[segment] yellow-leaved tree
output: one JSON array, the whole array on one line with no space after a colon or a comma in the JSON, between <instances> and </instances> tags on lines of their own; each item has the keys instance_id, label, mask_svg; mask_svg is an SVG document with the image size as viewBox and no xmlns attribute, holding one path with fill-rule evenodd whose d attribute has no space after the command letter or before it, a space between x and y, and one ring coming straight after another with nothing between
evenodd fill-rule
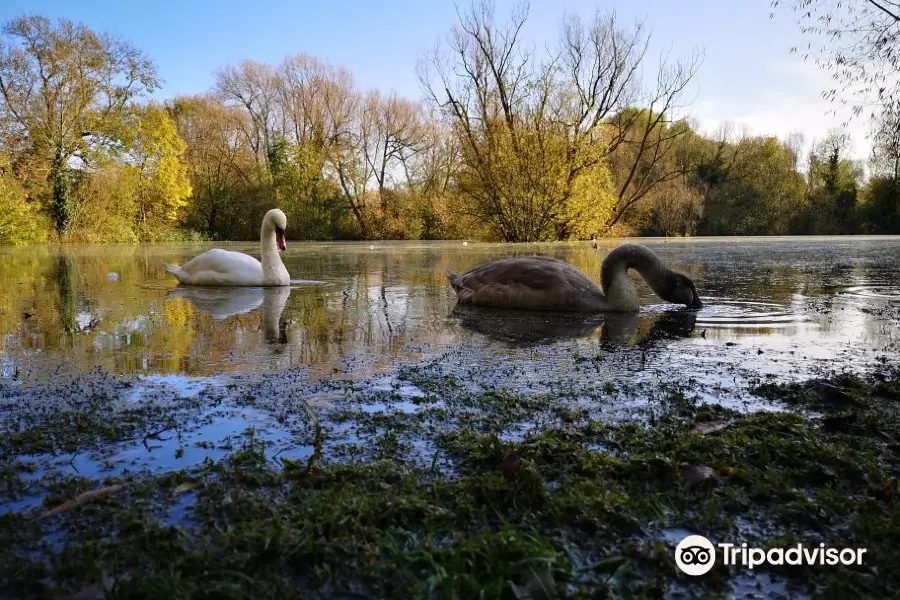
<instances>
[{"instance_id":1,"label":"yellow-leaved tree","mask_svg":"<svg viewBox=\"0 0 900 600\"><path fill-rule=\"evenodd\" d=\"M462 157L457 184L467 205L461 209L496 237L514 243L584 238L595 232L607 232L639 198L661 182L656 164L673 151L676 131L662 143L649 136L661 123L651 120L640 128L629 120L615 129L633 134L630 139L606 125L608 117L642 104L650 113L662 115L677 112L685 90L698 69L699 56L660 65L655 87L643 87L640 74L647 44L640 26L630 31L619 26L614 13L599 13L587 24L576 15L563 20L559 46L543 60L519 38L527 20L528 2L516 5L507 24L496 24L492 0L476 0L451 33L445 47L439 47L421 63L420 76L432 106L440 110L456 135ZM627 156L633 168L610 170L610 156ZM636 180L635 173L640 165L646 166ZM630 148L627 155L617 151L623 146Z\"/></svg>"},{"instance_id":2,"label":"yellow-leaved tree","mask_svg":"<svg viewBox=\"0 0 900 600\"><path fill-rule=\"evenodd\" d=\"M139 239L146 241L157 241L170 238L182 215L192 191L184 156L187 146L178 134L176 124L165 109L151 103L142 112L136 122L132 164L127 167L133 182L135 206L135 231Z\"/></svg>"},{"instance_id":3,"label":"yellow-leaved tree","mask_svg":"<svg viewBox=\"0 0 900 600\"><path fill-rule=\"evenodd\" d=\"M609 217L616 202L611 175L604 158L605 148L601 141L573 145L564 128L542 119L522 124L515 118L511 123L498 118L489 122L482 134L470 136L472 143L462 145L463 160L457 180L471 202L463 211L478 218L492 230L492 237L507 240L548 241L584 238L601 229Z\"/></svg>"},{"instance_id":4,"label":"yellow-leaved tree","mask_svg":"<svg viewBox=\"0 0 900 600\"><path fill-rule=\"evenodd\" d=\"M45 242L50 226L49 222L39 210L37 203L28 201L24 188L18 180L13 176L8 159L4 153L0 152L0 245L21 245Z\"/></svg>"}]
</instances>

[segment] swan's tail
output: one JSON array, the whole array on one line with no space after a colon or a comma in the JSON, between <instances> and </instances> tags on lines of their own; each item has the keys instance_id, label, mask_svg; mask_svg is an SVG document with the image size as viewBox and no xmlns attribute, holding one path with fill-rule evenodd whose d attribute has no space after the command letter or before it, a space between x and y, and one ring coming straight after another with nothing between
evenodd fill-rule
<instances>
[{"instance_id":1,"label":"swan's tail","mask_svg":"<svg viewBox=\"0 0 900 600\"><path fill-rule=\"evenodd\" d=\"M182 282L185 275L180 266L174 266L163 262L164 269L169 273L173 275L181 282Z\"/></svg>"},{"instance_id":2,"label":"swan's tail","mask_svg":"<svg viewBox=\"0 0 900 600\"><path fill-rule=\"evenodd\" d=\"M460 274L449 270L445 271L445 275L456 294L459 302L460 301L464 303L469 300L473 292L462 284Z\"/></svg>"},{"instance_id":3,"label":"swan's tail","mask_svg":"<svg viewBox=\"0 0 900 600\"><path fill-rule=\"evenodd\" d=\"M452 287L456 290L461 287L459 283L458 284L459 274L449 270L445 270L445 275Z\"/></svg>"}]
</instances>

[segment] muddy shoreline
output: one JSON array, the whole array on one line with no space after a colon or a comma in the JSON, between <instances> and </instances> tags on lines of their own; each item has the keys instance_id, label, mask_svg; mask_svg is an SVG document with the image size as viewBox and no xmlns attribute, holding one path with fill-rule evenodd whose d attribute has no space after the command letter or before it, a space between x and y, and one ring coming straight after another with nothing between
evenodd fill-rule
<instances>
[{"instance_id":1,"label":"muddy shoreline","mask_svg":"<svg viewBox=\"0 0 900 600\"><path fill-rule=\"evenodd\" d=\"M590 376L592 362L608 360L599 354L572 358L580 387L564 381L535 381L530 394L452 367L447 358L399 368L394 376L362 381L327 379L310 382L303 370L243 377L194 387L93 372L38 384L0 382L0 578L3 598L58 598L80 592L111 598L290 598L471 597L479 592L490 598L833 597L891 597L900 587L895 540L900 517L891 481L900 471L900 368L883 359L861 376L831 373L789 384L766 383L766 379L709 389L702 381L614 383ZM712 540L770 548L797 545L867 548L862 566L716 567L704 577L688 577L675 568L673 547L690 532Z\"/></svg>"}]
</instances>

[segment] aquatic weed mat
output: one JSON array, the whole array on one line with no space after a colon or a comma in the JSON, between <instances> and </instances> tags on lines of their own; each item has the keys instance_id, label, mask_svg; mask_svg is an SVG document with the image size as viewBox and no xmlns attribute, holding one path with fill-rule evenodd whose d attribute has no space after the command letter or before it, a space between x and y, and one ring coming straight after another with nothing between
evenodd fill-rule
<instances>
[{"instance_id":1,"label":"aquatic weed mat","mask_svg":"<svg viewBox=\"0 0 900 600\"><path fill-rule=\"evenodd\" d=\"M783 407L783 411L740 412L704 402L686 386L662 386L652 393L642 420L607 420L586 407L573 407L566 397L468 389L467 384L410 370L403 381L377 390L361 384L328 386L334 396L330 409L305 402L302 416L290 410L309 389L272 380L272 388L231 383L205 397L151 394L144 408L122 407L128 386L90 390L84 379L78 395L38 420L11 432L5 419L0 454L4 490L39 492L38 504L7 511L0 519L0 579L3 598L50 598L81 592L111 598L613 598L728 597L737 583L761 582L762 590L826 597L893 598L900 587L896 542L899 522L896 494L900 384L896 368L868 377L842 375L790 384L764 384L747 391ZM192 468L156 473L146 469L88 476L54 472L34 483L22 468L27 455L52 443L70 452L124 438L135 440L195 414L193 402L237 402L247 405L267 408L311 448L301 456L287 459L251 429L221 453ZM703 534L711 540L769 548L797 545L867 548L864 565L727 566L719 563L703 577L687 577L675 567L673 545L686 533Z\"/></svg>"}]
</instances>

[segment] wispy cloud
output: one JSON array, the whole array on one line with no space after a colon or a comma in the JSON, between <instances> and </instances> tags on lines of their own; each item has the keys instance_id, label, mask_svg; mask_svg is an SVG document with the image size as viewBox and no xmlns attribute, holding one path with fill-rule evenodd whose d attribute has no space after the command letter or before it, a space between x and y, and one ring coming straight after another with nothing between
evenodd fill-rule
<instances>
[{"instance_id":1,"label":"wispy cloud","mask_svg":"<svg viewBox=\"0 0 900 600\"><path fill-rule=\"evenodd\" d=\"M848 123L846 130L851 139L850 152L853 158L866 160L871 151L871 143L867 138L870 126L868 119L862 116L851 120L852 111L849 107L823 99L822 92L831 88L832 82L829 76L812 63L800 60L792 61L781 60L768 62L765 70L772 77L761 83L751 98L744 98L742 104L757 107L750 110L736 110L731 108L735 103L726 98L708 98L695 104L694 113L703 131L711 134L724 122L729 121L740 127L746 127L753 135L772 135L782 138L793 132L803 132L808 146L821 140L832 130Z\"/></svg>"}]
</instances>

